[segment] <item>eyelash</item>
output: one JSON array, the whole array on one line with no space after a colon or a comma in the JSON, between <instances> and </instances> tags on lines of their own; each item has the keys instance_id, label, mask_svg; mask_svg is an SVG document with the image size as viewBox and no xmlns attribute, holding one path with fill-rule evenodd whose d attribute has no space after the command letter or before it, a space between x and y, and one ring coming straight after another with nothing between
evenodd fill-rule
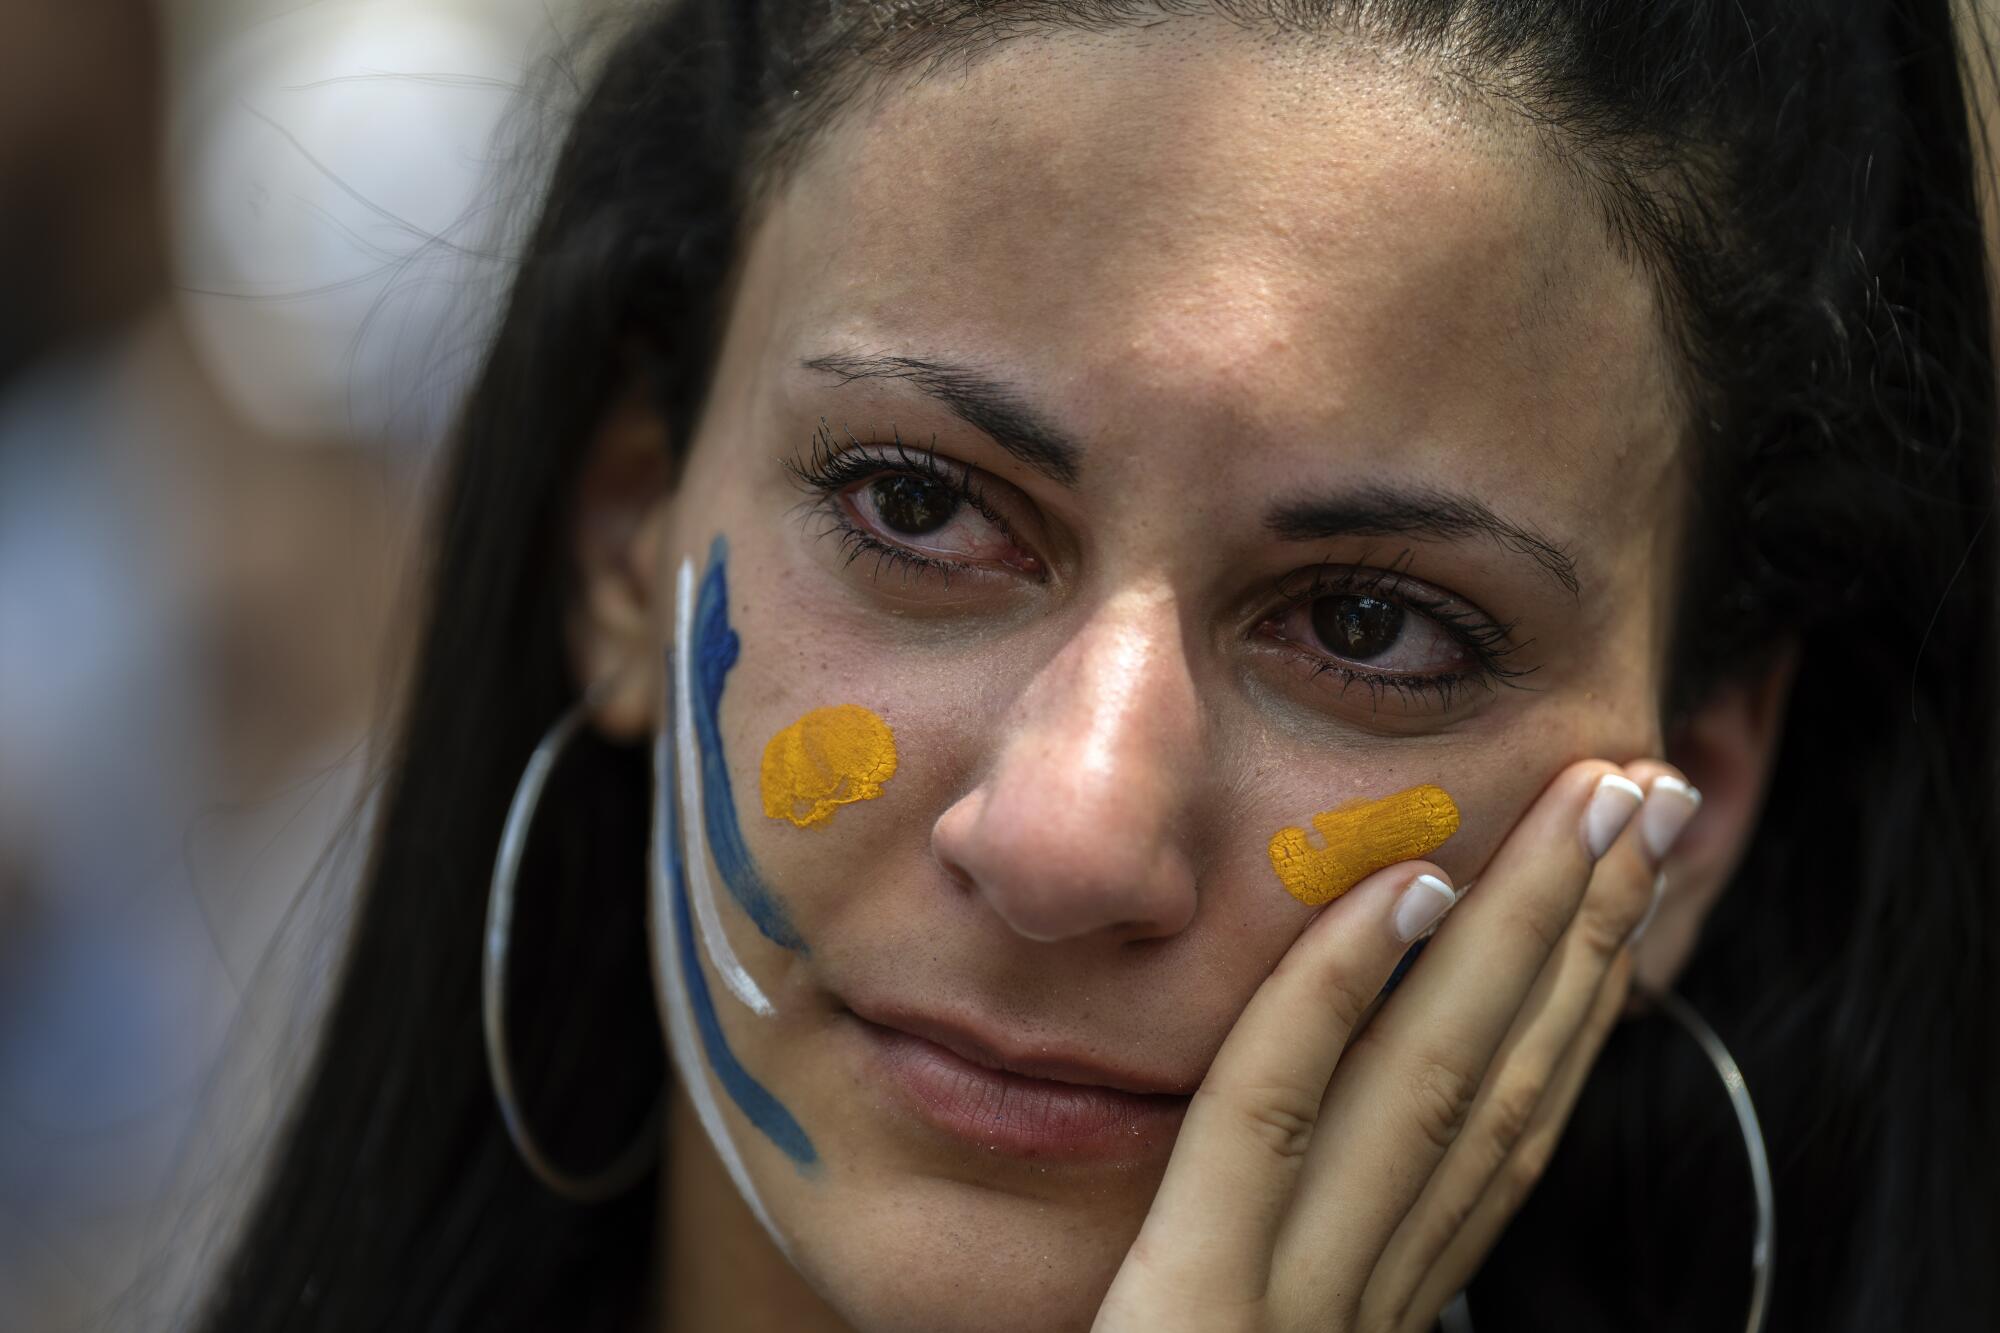
<instances>
[{"instance_id":1,"label":"eyelash","mask_svg":"<svg viewBox=\"0 0 2000 1333\"><path fill-rule=\"evenodd\" d=\"M1448 709L1459 691L1469 685L1529 688L1520 681L1540 668L1511 666L1504 659L1533 642L1513 640L1514 623L1499 623L1460 605L1426 597L1402 584L1413 553L1406 550L1387 565L1321 565L1280 578L1276 591L1284 606L1279 616L1324 596L1363 595L1387 601L1432 620L1473 659L1472 669L1425 676L1367 670L1296 644L1290 646L1313 661L1311 679L1332 676L1338 680L1340 693L1357 684L1369 689L1377 707L1385 690L1406 700L1423 694L1433 697L1441 709ZM1302 587L1295 583L1302 575L1308 580ZM1392 581L1397 585L1385 591L1384 584Z\"/></svg>"},{"instance_id":2,"label":"eyelash","mask_svg":"<svg viewBox=\"0 0 2000 1333\"><path fill-rule=\"evenodd\" d=\"M1343 594L1377 596L1434 621L1473 659L1472 669L1424 676L1374 671L1352 665L1287 640L1288 647L1312 662L1311 678L1335 677L1341 693L1358 684L1368 689L1377 707L1385 690L1407 700L1428 694L1444 710L1465 686L1503 684L1516 688L1539 667L1511 667L1504 659L1531 643L1513 641L1513 623L1501 624L1458 604L1427 598L1401 585L1412 553L1406 550L1387 566L1325 564L1285 576L1276 584L1282 615L1321 597ZM861 482L899 474L928 481L979 513L1011 540L1018 540L1007 520L979 486L975 469L940 459L933 445L909 446L892 427L890 442L862 441L846 430L847 442L837 443L823 417L806 450L785 461L785 469L810 496L807 507L829 521L828 534L838 536L848 564L867 554L877 557L874 578L890 567L910 576L936 575L945 583L967 566L889 543L857 525L838 500L842 493ZM889 449L889 457L862 452L873 445ZM1393 581L1398 585L1385 593L1383 584Z\"/></svg>"},{"instance_id":3,"label":"eyelash","mask_svg":"<svg viewBox=\"0 0 2000 1333\"><path fill-rule=\"evenodd\" d=\"M879 579L884 568L896 568L907 577L934 575L948 586L951 576L966 569L964 564L930 556L883 540L855 524L837 498L856 483L888 476L908 476L935 484L954 500L969 506L1013 541L1019 542L1010 524L981 488L973 469L941 459L932 445L913 446L905 442L892 425L890 442L862 441L843 427L848 441L836 444L829 424L823 417L806 451L787 460L784 468L812 496L807 506L829 522L828 535L837 536L848 565L866 554L876 557L874 576ZM859 452L869 446L885 447L890 457Z\"/></svg>"}]
</instances>

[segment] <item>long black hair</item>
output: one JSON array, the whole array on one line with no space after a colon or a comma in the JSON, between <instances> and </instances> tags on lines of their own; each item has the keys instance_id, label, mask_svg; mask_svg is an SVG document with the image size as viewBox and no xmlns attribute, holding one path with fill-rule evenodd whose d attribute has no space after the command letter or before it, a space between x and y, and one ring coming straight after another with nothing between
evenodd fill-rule
<instances>
[{"instance_id":1,"label":"long black hair","mask_svg":"<svg viewBox=\"0 0 2000 1333\"><path fill-rule=\"evenodd\" d=\"M1658 281L1680 358L1696 477L1663 723L1795 644L1799 666L1768 805L1740 874L1714 913L1679 986L1737 1052L1770 1133L1780 1223L1772 1328L1827 1333L1986 1327L2000 1312L1995 1286L2000 958L1996 958L1995 382L1978 188L1985 161L1949 0L682 0L640 19L601 62L563 146L498 333L463 416L437 532L428 616L346 970L307 1089L208 1312L211 1331L629 1327L644 1316L655 1216L651 1191L587 1209L553 1201L521 1169L498 1120L482 1061L477 982L486 884L509 792L539 734L577 695L562 654L568 524L581 457L611 394L634 378L651 393L674 442L691 436L744 226L822 126L892 73L920 77L1025 34L1195 14L1299 33L1343 26L1427 55L1465 95L1515 107L1601 203L1607 226ZM1750 1207L1741 1145L1712 1071L1658 1019L1625 1023L1600 1059L1554 1162L1469 1293L1482 1333L1509 1327L1642 1330L1730 1327L1746 1294ZM562 768L523 877L513 1001L518 1064L543 1133L579 1165L606 1160L640 1123L664 1076L642 939L647 769L635 752L592 742Z\"/></svg>"}]
</instances>

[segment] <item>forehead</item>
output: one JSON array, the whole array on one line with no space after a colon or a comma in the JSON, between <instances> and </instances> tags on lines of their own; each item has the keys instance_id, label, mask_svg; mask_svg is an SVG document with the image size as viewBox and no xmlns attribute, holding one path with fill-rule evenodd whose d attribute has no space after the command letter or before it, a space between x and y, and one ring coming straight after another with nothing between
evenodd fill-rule
<instances>
[{"instance_id":1,"label":"forehead","mask_svg":"<svg viewBox=\"0 0 2000 1333\"><path fill-rule=\"evenodd\" d=\"M1323 466L1329 450L1464 484L1468 449L1485 461L1480 488L1539 509L1602 505L1605 478L1621 474L1627 498L1648 497L1670 454L1669 381L1651 282L1611 244L1601 209L1536 146L1525 120L1465 103L1425 69L1352 44L1270 44L1216 23L1181 22L1145 32L1018 41L966 71L894 88L835 129L776 203L759 243L775 253L781 308L774 346L805 355L834 346L963 360L1007 371L1095 439L1143 429L1155 461L1179 439L1212 441L1219 430L1276 466Z\"/></svg>"}]
</instances>

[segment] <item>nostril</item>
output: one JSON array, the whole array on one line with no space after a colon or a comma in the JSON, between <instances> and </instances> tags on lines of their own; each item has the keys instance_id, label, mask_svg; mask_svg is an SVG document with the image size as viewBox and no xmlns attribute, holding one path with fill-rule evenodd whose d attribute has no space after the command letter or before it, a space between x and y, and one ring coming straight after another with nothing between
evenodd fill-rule
<instances>
[{"instance_id":1,"label":"nostril","mask_svg":"<svg viewBox=\"0 0 2000 1333\"><path fill-rule=\"evenodd\" d=\"M1185 927L1192 914L1192 884L1178 890L1167 880L1139 874L1110 877L1064 872L1062 868L1044 866L1039 874L1029 867L1013 868L974 880L973 888L1018 935L1044 943L1088 936L1119 942L1176 934Z\"/></svg>"},{"instance_id":2,"label":"nostril","mask_svg":"<svg viewBox=\"0 0 2000 1333\"><path fill-rule=\"evenodd\" d=\"M1051 942L1104 932L1112 917L1112 905L1098 887L1056 872L1053 867L1005 866L974 880L974 890L1017 935L1038 942Z\"/></svg>"},{"instance_id":3,"label":"nostril","mask_svg":"<svg viewBox=\"0 0 2000 1333\"><path fill-rule=\"evenodd\" d=\"M1079 933L1065 928L1040 925L1002 914L1017 935L1027 940L1038 943L1053 943L1073 938Z\"/></svg>"},{"instance_id":4,"label":"nostril","mask_svg":"<svg viewBox=\"0 0 2000 1333\"><path fill-rule=\"evenodd\" d=\"M939 854L936 858L946 878L961 891L968 893L976 893L979 888L974 878L966 868L954 859Z\"/></svg>"}]
</instances>

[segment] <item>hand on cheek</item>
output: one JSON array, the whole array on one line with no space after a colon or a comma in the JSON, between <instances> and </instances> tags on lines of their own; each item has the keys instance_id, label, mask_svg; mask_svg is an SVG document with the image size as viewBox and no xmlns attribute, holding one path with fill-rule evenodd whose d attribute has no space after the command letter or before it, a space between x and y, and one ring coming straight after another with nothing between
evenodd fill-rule
<instances>
[{"instance_id":1,"label":"hand on cheek","mask_svg":"<svg viewBox=\"0 0 2000 1333\"><path fill-rule=\"evenodd\" d=\"M1099 1314L1099 1328L1148 1328L1203 1308L1247 1328L1424 1328L1468 1276L1521 1199L1616 1008L1630 964L1623 945L1650 905L1661 851L1688 801L1665 766L1583 762L1565 770L1523 816L1481 873L1479 892L1463 896L1396 997L1358 1037L1362 1017L1403 950L1405 936L1452 905L1444 872L1427 862L1397 864L1366 877L1313 921L1243 1012L1198 1094L1153 1207Z\"/></svg>"}]
</instances>

